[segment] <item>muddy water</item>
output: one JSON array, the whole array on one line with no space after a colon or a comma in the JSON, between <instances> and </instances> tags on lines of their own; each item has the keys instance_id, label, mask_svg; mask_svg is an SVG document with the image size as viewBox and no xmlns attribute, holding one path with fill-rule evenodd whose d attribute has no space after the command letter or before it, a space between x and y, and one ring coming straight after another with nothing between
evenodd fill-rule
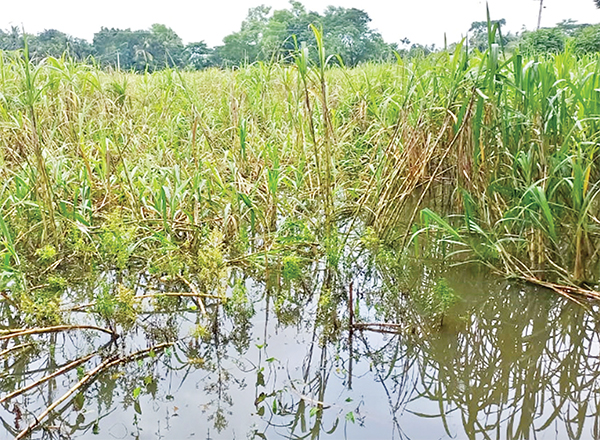
<instances>
[{"instance_id":1,"label":"muddy water","mask_svg":"<svg viewBox=\"0 0 600 440\"><path fill-rule=\"evenodd\" d=\"M1 356L0 397L40 378L64 364L100 348L128 352L145 348L155 340L178 334L178 342L163 352L112 368L63 405L34 432L31 438L182 439L281 439L285 438L412 439L589 439L600 438L600 353L598 306L592 303L578 304L549 292L466 269L456 269L442 273L448 285L460 299L448 310L431 316L417 310L405 297L422 293L434 275L425 273L416 281L394 284L398 289L383 287L384 282L357 278L353 283L354 317L356 323L384 322L395 326L369 326L348 331L348 304L338 306L339 319L321 323L317 317L318 299L307 300L293 290L284 302L259 283L244 281L255 312L251 318L225 313L221 307L207 305L207 321L197 309L168 314L152 313L139 317L139 328L112 344L108 336L90 331L62 333L18 341L36 344ZM0 438L12 438L102 359L98 358L1 405Z\"/></svg>"}]
</instances>

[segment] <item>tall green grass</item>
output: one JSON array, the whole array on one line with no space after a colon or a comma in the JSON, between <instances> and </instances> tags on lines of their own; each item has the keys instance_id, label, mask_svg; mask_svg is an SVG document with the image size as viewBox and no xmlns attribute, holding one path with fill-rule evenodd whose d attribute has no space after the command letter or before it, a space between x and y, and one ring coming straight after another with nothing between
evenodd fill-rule
<instances>
[{"instance_id":1,"label":"tall green grass","mask_svg":"<svg viewBox=\"0 0 600 440\"><path fill-rule=\"evenodd\" d=\"M169 70L144 74L100 71L94 66L51 57L35 65L22 53L2 53L0 67L0 250L5 286L16 276L25 276L25 284L40 283L52 271L131 269L174 273L203 271L206 265L202 253L216 242L225 262L266 268L273 260L293 254L302 261L328 260L334 268L347 253L341 247L358 243L348 239L372 230L386 245L412 249L419 230L460 261L480 261L502 272L577 283L599 281L598 131L600 114L600 59L568 53L528 59L517 53L508 56L491 40L487 53L469 53L462 43L450 51L390 64L367 64L351 69L330 65L323 56L312 66L305 47L299 48L293 64L257 64L234 70L179 71ZM47 245L56 249L52 262L38 258Z\"/></svg>"}]
</instances>

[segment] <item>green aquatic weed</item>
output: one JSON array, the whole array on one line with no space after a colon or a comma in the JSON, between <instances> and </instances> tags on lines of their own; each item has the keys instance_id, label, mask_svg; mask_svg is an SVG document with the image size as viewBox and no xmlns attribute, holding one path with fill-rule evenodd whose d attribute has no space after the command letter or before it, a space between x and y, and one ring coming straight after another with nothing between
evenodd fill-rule
<instances>
[{"instance_id":1,"label":"green aquatic weed","mask_svg":"<svg viewBox=\"0 0 600 440\"><path fill-rule=\"evenodd\" d=\"M39 258L40 262L45 263L50 263L54 261L57 254L56 248L52 245L48 244L40 248L35 251L35 255Z\"/></svg>"}]
</instances>

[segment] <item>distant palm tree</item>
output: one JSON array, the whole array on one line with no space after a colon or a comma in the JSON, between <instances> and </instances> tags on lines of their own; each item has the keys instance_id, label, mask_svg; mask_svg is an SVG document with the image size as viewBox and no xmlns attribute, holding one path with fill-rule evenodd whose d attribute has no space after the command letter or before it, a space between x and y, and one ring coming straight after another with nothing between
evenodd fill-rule
<instances>
[{"instance_id":1,"label":"distant palm tree","mask_svg":"<svg viewBox=\"0 0 600 440\"><path fill-rule=\"evenodd\" d=\"M594 0L594 2L597 8L600 8L600 0Z\"/></svg>"}]
</instances>

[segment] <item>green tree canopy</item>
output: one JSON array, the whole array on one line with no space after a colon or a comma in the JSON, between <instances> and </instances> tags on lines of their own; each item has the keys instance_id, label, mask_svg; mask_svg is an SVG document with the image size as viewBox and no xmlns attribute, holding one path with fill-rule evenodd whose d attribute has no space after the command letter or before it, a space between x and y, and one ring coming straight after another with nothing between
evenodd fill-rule
<instances>
[{"instance_id":1,"label":"green tree canopy","mask_svg":"<svg viewBox=\"0 0 600 440\"><path fill-rule=\"evenodd\" d=\"M23 48L23 37L18 27L12 26L10 30L5 31L0 29L0 49L5 50L17 50Z\"/></svg>"},{"instance_id":2,"label":"green tree canopy","mask_svg":"<svg viewBox=\"0 0 600 440\"><path fill-rule=\"evenodd\" d=\"M323 30L325 48L328 55L339 55L345 64L353 66L360 62L388 57L391 55L391 46L386 44L378 32L370 28L371 19L366 12L355 8L329 7L321 14L307 10L300 2L292 0L289 9L271 11L270 7L262 6L251 8L239 31L225 37L223 45L216 48L216 57L221 65L234 65L261 60L289 60L292 53L303 43L310 47L315 45L315 39L310 27L310 23Z\"/></svg>"},{"instance_id":3,"label":"green tree canopy","mask_svg":"<svg viewBox=\"0 0 600 440\"><path fill-rule=\"evenodd\" d=\"M534 31L524 33L519 43L519 48L522 52L527 54L546 53L552 53L556 54L564 51L566 40L566 36L561 28L555 27L557 28L544 28Z\"/></svg>"},{"instance_id":4,"label":"green tree canopy","mask_svg":"<svg viewBox=\"0 0 600 440\"><path fill-rule=\"evenodd\" d=\"M591 25L581 29L575 34L574 41L574 48L577 53L583 54L596 52L600 52L600 25Z\"/></svg>"},{"instance_id":5,"label":"green tree canopy","mask_svg":"<svg viewBox=\"0 0 600 440\"><path fill-rule=\"evenodd\" d=\"M489 41L488 36L488 21L477 21L472 23L469 32L469 46L482 52L487 50ZM489 24L493 30L497 25L497 29L495 37L496 42L500 41L501 32L500 28L506 24L506 20L504 18L499 20L492 20ZM502 35L503 39L502 43L505 44L508 42L507 36Z\"/></svg>"},{"instance_id":6,"label":"green tree canopy","mask_svg":"<svg viewBox=\"0 0 600 440\"><path fill-rule=\"evenodd\" d=\"M53 29L45 30L36 35L29 34L23 35L19 28L13 26L9 31L0 30L0 49L5 50L16 50L24 48L24 39L27 38L30 57L33 59L40 59L48 56L52 56L58 58L66 54L77 60L82 60L92 54L93 50L92 46L85 40L73 37L60 31Z\"/></svg>"},{"instance_id":7,"label":"green tree canopy","mask_svg":"<svg viewBox=\"0 0 600 440\"><path fill-rule=\"evenodd\" d=\"M29 39L29 49L32 58L42 58L48 56L59 58L65 53L77 60L82 60L92 54L93 48L88 42L82 39L76 38L55 29L52 29L41 32L36 36Z\"/></svg>"},{"instance_id":8,"label":"green tree canopy","mask_svg":"<svg viewBox=\"0 0 600 440\"><path fill-rule=\"evenodd\" d=\"M183 54L183 60L182 60L185 65L197 70L202 69L208 67L212 65L211 56L213 51L208 47L204 41L190 43L185 46Z\"/></svg>"},{"instance_id":9,"label":"green tree canopy","mask_svg":"<svg viewBox=\"0 0 600 440\"><path fill-rule=\"evenodd\" d=\"M171 29L161 24L153 24L149 30L139 30L133 31L129 29L124 30L104 27L94 35L93 46L95 54L102 63L125 69L132 69L137 71L154 70L167 67L183 67L184 45L178 35Z\"/></svg>"}]
</instances>

